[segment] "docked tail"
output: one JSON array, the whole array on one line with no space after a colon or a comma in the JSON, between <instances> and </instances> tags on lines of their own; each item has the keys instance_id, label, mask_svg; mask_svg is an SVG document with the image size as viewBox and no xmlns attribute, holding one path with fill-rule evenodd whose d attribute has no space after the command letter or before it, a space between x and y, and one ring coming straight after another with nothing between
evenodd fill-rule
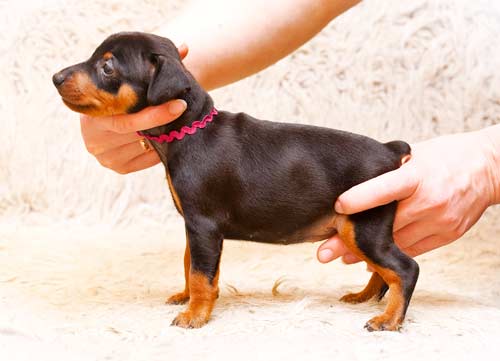
<instances>
[{"instance_id":1,"label":"docked tail","mask_svg":"<svg viewBox=\"0 0 500 361\"><path fill-rule=\"evenodd\" d=\"M404 164L405 163L410 159L411 155L411 148L409 144L403 141L392 141L384 144L388 148L397 156L400 161L400 165Z\"/></svg>"}]
</instances>

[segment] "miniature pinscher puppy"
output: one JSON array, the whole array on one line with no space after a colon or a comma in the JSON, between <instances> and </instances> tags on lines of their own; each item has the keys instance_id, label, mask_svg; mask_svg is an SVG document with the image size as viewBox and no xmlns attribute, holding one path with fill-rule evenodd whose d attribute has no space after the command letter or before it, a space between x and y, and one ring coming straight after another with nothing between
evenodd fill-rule
<instances>
[{"instance_id":1,"label":"miniature pinscher puppy","mask_svg":"<svg viewBox=\"0 0 500 361\"><path fill-rule=\"evenodd\" d=\"M173 324L187 328L201 327L209 320L218 292L219 267L224 239L231 239L280 244L325 240L337 233L351 252L371 266L374 271L368 284L361 292L344 295L341 300L350 303L364 302L374 297L381 299L389 289L388 304L384 312L368 321L365 326L369 330L398 330L403 322L418 276L419 268L415 261L400 251L393 241L392 232L397 202L348 216L334 212L334 203L340 194L357 184L400 167L404 158L410 155L410 145L399 140L383 144L367 137L337 130L306 125L289 124L259 120L246 114L217 111L210 96L184 67L174 44L168 39L149 34L133 32L113 34L99 46L88 60L65 69L53 75L53 81L66 105L74 111L95 116L102 116L136 112L150 105L158 105L173 99L185 99L188 109L176 120L165 125L141 131L141 135L149 139L165 167L168 183L176 208L185 220L186 246L184 261L185 275L185 290L169 298L167 303L178 304L188 302L188 307L173 320Z\"/></svg>"}]
</instances>

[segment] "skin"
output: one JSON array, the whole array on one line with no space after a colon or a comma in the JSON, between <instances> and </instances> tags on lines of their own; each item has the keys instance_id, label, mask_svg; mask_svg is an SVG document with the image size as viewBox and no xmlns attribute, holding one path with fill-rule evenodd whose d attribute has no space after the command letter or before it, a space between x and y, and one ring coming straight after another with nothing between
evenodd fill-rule
<instances>
[{"instance_id":1,"label":"skin","mask_svg":"<svg viewBox=\"0 0 500 361\"><path fill-rule=\"evenodd\" d=\"M459 238L476 222L487 207L500 202L500 125L478 131L441 137L412 145L413 158L399 169L354 187L339 197L335 205L337 212L351 214L396 200L400 201L394 225L394 238L403 251L413 257L449 243ZM264 0L247 0L237 1L219 0L207 2L198 2L174 23L158 33L170 38L178 44L182 42L189 44L189 53L186 45L180 45L179 50L185 65L205 89L209 90L229 84L262 70L289 54L309 40L333 19L359 2L359 0L291 0L271 2ZM136 114L99 118L81 116L81 132L88 151L104 166L122 174L138 171L160 163L156 152L144 151L135 132L167 123L177 118L185 109L183 102L172 101L163 105L147 108ZM348 251L338 236L326 241L318 248L318 261L325 263L340 257L348 264L360 261ZM436 163L436 154L441 156Z\"/></svg>"},{"instance_id":2,"label":"skin","mask_svg":"<svg viewBox=\"0 0 500 361\"><path fill-rule=\"evenodd\" d=\"M161 105L149 107L135 114L106 117L92 117L85 115L80 116L81 131L83 139L87 149L99 162L103 166L121 174L125 174L152 167L160 162L158 154L151 150L146 152L138 141L142 138L137 135L137 131L150 128L173 121L183 113L186 108L186 103L182 100L174 100ZM183 45L179 47L180 58L185 58L188 52L187 46Z\"/></svg>"},{"instance_id":3,"label":"skin","mask_svg":"<svg viewBox=\"0 0 500 361\"><path fill-rule=\"evenodd\" d=\"M186 57L188 50L186 45L180 45L179 50L184 64L197 80L207 91L234 82L270 66L302 45L315 35L334 18L359 2L359 0L287 0L271 2L264 0L246 0L240 1L218 0L197 2L177 22L160 31L159 35L166 36L178 44L182 42L189 44L189 56ZM104 166L122 174L138 171L153 166L161 161L155 152L145 153L140 145L135 131L149 128L172 121L182 113L168 111L170 103L131 115L108 118L95 118L81 115L81 132L88 151Z\"/></svg>"},{"instance_id":4,"label":"skin","mask_svg":"<svg viewBox=\"0 0 500 361\"><path fill-rule=\"evenodd\" d=\"M335 205L335 209L340 213L350 214L398 200L399 202L393 229L393 235L396 242L403 251L413 257L448 244L458 239L473 226L488 207L500 203L500 124L480 131L445 136L412 145L413 155L411 160L398 169L354 187L340 196ZM333 237L322 244L318 250L318 260L325 263L340 257L347 264L359 262L358 258L349 252L339 237ZM439 153L439 162L435 161Z\"/></svg>"}]
</instances>

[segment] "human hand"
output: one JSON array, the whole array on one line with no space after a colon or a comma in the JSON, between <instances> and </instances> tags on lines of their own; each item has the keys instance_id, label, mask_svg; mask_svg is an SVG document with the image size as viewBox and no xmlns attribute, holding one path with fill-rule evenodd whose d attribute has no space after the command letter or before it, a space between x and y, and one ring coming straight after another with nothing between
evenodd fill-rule
<instances>
[{"instance_id":1,"label":"human hand","mask_svg":"<svg viewBox=\"0 0 500 361\"><path fill-rule=\"evenodd\" d=\"M416 144L412 146L412 158L398 169L375 178L352 188L340 196L335 205L337 213L352 214L397 200L399 201L393 228L395 242L405 253L413 257L445 245L459 238L476 223L487 207L497 202L495 192L498 175L495 175L494 147L484 132L479 131L440 137ZM337 235L322 244L318 249L317 258L322 263L329 262L339 257L347 264L359 262L358 258L350 252Z\"/></svg>"},{"instance_id":2,"label":"human hand","mask_svg":"<svg viewBox=\"0 0 500 361\"><path fill-rule=\"evenodd\" d=\"M155 151L145 150L140 142L142 138L135 132L165 124L174 120L182 114L186 108L185 100L173 100L161 105L148 107L137 113L103 117L92 117L85 115L80 115L81 133L87 150L96 157L100 164L121 174L129 173L148 168L160 162L159 157ZM188 49L186 45L181 45L178 50L182 60L187 55Z\"/></svg>"}]
</instances>

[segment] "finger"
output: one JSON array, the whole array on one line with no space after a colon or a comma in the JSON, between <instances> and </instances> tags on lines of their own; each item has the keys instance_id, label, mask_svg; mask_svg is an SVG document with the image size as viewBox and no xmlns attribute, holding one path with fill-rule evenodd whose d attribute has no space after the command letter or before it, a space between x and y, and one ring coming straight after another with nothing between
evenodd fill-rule
<instances>
[{"instance_id":1,"label":"finger","mask_svg":"<svg viewBox=\"0 0 500 361\"><path fill-rule=\"evenodd\" d=\"M95 156L100 155L115 148L137 141L142 138L135 132L124 134L120 134L108 131L100 131L98 138L88 136L84 138L84 141L88 151ZM83 129L81 133L84 133Z\"/></svg>"},{"instance_id":2,"label":"finger","mask_svg":"<svg viewBox=\"0 0 500 361\"><path fill-rule=\"evenodd\" d=\"M394 239L397 245L401 248L407 248L426 238L439 233L441 227L437 224L435 224L436 220L422 219L414 222L400 229L393 233Z\"/></svg>"},{"instance_id":3,"label":"finger","mask_svg":"<svg viewBox=\"0 0 500 361\"><path fill-rule=\"evenodd\" d=\"M125 174L134 172L149 168L159 163L160 159L158 155L155 151L149 151L133 159L123 166L119 172L120 173Z\"/></svg>"},{"instance_id":4,"label":"finger","mask_svg":"<svg viewBox=\"0 0 500 361\"><path fill-rule=\"evenodd\" d=\"M343 256L348 250L348 249L338 235L336 235L322 243L318 248L317 255L317 259L322 263L326 263L330 262L339 257Z\"/></svg>"},{"instance_id":5,"label":"finger","mask_svg":"<svg viewBox=\"0 0 500 361\"><path fill-rule=\"evenodd\" d=\"M179 55L182 61L188 54L189 49L188 47L185 43L182 43L178 48Z\"/></svg>"},{"instance_id":6,"label":"finger","mask_svg":"<svg viewBox=\"0 0 500 361\"><path fill-rule=\"evenodd\" d=\"M342 262L346 264L352 264L357 263L361 261L357 256L351 253L346 253L342 258Z\"/></svg>"},{"instance_id":7,"label":"finger","mask_svg":"<svg viewBox=\"0 0 500 361\"><path fill-rule=\"evenodd\" d=\"M412 195L415 191L418 185L417 177L415 176L413 171L411 171L412 167L405 165L398 169L384 174L353 187L341 195L337 200L335 204L335 209L338 213L347 214L351 214L386 204L396 200L404 199Z\"/></svg>"},{"instance_id":8,"label":"finger","mask_svg":"<svg viewBox=\"0 0 500 361\"><path fill-rule=\"evenodd\" d=\"M418 201L416 206L414 196L406 199L399 202L397 207L397 211L395 215L393 226L393 232L396 232L417 221L421 216L421 210L418 209Z\"/></svg>"},{"instance_id":9,"label":"finger","mask_svg":"<svg viewBox=\"0 0 500 361\"><path fill-rule=\"evenodd\" d=\"M176 99L161 105L148 107L136 113L104 117L93 118L92 120L99 122L102 128L118 133L124 134L151 128L169 123L177 118L183 113L187 106L186 102L180 99Z\"/></svg>"},{"instance_id":10,"label":"finger","mask_svg":"<svg viewBox=\"0 0 500 361\"><path fill-rule=\"evenodd\" d=\"M112 149L97 156L96 157L101 164L105 167L113 169L118 169L132 160L146 152L140 144L139 139L132 142Z\"/></svg>"},{"instance_id":11,"label":"finger","mask_svg":"<svg viewBox=\"0 0 500 361\"><path fill-rule=\"evenodd\" d=\"M446 240L441 237L436 235L432 235L416 243L409 247L402 249L404 253L411 257L414 257L430 251L450 243Z\"/></svg>"},{"instance_id":12,"label":"finger","mask_svg":"<svg viewBox=\"0 0 500 361\"><path fill-rule=\"evenodd\" d=\"M418 184L419 190L417 190L408 198L401 200L398 204L393 226L393 232L396 232L409 225L419 220L421 220L425 217L429 221L435 221L435 212L429 212L433 205L429 201L429 196L428 192L422 192L422 186ZM434 217L429 220L430 217Z\"/></svg>"}]
</instances>

